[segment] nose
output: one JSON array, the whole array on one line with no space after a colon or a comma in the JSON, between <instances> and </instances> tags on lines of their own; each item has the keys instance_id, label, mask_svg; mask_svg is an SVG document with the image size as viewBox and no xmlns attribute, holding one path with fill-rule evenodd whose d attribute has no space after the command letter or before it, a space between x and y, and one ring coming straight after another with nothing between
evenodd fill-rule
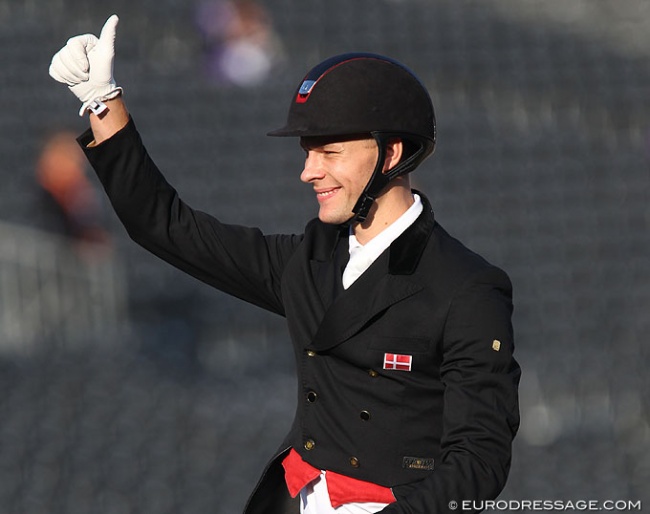
<instances>
[{"instance_id":1,"label":"nose","mask_svg":"<svg viewBox=\"0 0 650 514\"><path fill-rule=\"evenodd\" d=\"M324 178L325 174L322 164L315 153L311 151L309 151L306 156L305 161L304 168L300 176L301 181L308 183Z\"/></svg>"}]
</instances>

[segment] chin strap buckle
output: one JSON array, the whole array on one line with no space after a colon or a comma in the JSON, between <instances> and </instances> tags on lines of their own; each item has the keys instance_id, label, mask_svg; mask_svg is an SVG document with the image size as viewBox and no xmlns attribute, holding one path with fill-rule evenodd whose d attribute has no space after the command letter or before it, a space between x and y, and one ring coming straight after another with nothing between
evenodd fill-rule
<instances>
[{"instance_id":1,"label":"chin strap buckle","mask_svg":"<svg viewBox=\"0 0 650 514\"><path fill-rule=\"evenodd\" d=\"M365 221L369 213L371 207L375 199L366 193L363 193L359 199L353 209L353 213L356 215L351 219L355 222L361 222Z\"/></svg>"}]
</instances>

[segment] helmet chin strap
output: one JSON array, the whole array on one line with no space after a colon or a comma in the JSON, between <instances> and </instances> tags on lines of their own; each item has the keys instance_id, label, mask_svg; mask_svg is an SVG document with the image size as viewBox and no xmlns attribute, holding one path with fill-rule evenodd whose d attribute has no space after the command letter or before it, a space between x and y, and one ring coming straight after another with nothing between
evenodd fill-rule
<instances>
[{"instance_id":1,"label":"helmet chin strap","mask_svg":"<svg viewBox=\"0 0 650 514\"><path fill-rule=\"evenodd\" d=\"M378 146L378 158L373 172L369 180L352 210L354 214L346 223L348 225L365 221L374 202L377 197L390 180L389 176L383 173L383 169L386 153L386 141L377 134L373 134Z\"/></svg>"},{"instance_id":2,"label":"helmet chin strap","mask_svg":"<svg viewBox=\"0 0 650 514\"><path fill-rule=\"evenodd\" d=\"M379 152L377 162L373 172L368 182L352 210L353 216L343 224L349 226L355 223L360 223L366 220L373 203L386 186L393 178L411 171L421 162L423 155L430 152L431 148L417 138L415 141L420 143L417 151L405 159L400 161L397 165L385 172L383 170L386 154L387 145L391 139L403 139L404 134L383 132L372 132L371 134L377 143Z\"/></svg>"}]
</instances>

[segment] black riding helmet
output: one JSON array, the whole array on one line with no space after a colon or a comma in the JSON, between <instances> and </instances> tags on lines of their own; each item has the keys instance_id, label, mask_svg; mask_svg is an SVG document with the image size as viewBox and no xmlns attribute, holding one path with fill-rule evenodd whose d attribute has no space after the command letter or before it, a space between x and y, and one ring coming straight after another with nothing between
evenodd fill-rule
<instances>
[{"instance_id":1,"label":"black riding helmet","mask_svg":"<svg viewBox=\"0 0 650 514\"><path fill-rule=\"evenodd\" d=\"M374 200L391 179L414 170L420 163L434 151L436 139L436 129L434 109L428 92L416 76L402 64L385 56L368 53L347 53L332 57L322 62L309 71L299 85L291 101L286 126L270 132L268 136L343 136L364 133L370 134L378 143L379 155L375 170L353 210L354 215L350 221L364 221ZM399 163L386 173L382 173L387 142L392 138L400 138L404 144L404 155Z\"/></svg>"}]
</instances>

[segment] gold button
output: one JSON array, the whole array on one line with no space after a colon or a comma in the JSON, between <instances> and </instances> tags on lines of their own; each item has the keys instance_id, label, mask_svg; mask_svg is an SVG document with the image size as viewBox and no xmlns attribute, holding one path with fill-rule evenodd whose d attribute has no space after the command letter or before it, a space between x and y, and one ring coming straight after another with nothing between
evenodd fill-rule
<instances>
[{"instance_id":1,"label":"gold button","mask_svg":"<svg viewBox=\"0 0 650 514\"><path fill-rule=\"evenodd\" d=\"M372 369L371 369L369 370L368 371L369 375L374 378L378 376L378 372Z\"/></svg>"},{"instance_id":2,"label":"gold button","mask_svg":"<svg viewBox=\"0 0 650 514\"><path fill-rule=\"evenodd\" d=\"M311 439L307 439L304 444L304 448L309 451L310 450L314 449L316 445L315 441Z\"/></svg>"},{"instance_id":3,"label":"gold button","mask_svg":"<svg viewBox=\"0 0 650 514\"><path fill-rule=\"evenodd\" d=\"M308 350L307 353L308 356L310 357L314 357L316 356L316 352L312 350Z\"/></svg>"},{"instance_id":4,"label":"gold button","mask_svg":"<svg viewBox=\"0 0 650 514\"><path fill-rule=\"evenodd\" d=\"M350 457L349 461L351 466L355 468L357 468L361 465L360 464L359 460L355 457Z\"/></svg>"}]
</instances>

